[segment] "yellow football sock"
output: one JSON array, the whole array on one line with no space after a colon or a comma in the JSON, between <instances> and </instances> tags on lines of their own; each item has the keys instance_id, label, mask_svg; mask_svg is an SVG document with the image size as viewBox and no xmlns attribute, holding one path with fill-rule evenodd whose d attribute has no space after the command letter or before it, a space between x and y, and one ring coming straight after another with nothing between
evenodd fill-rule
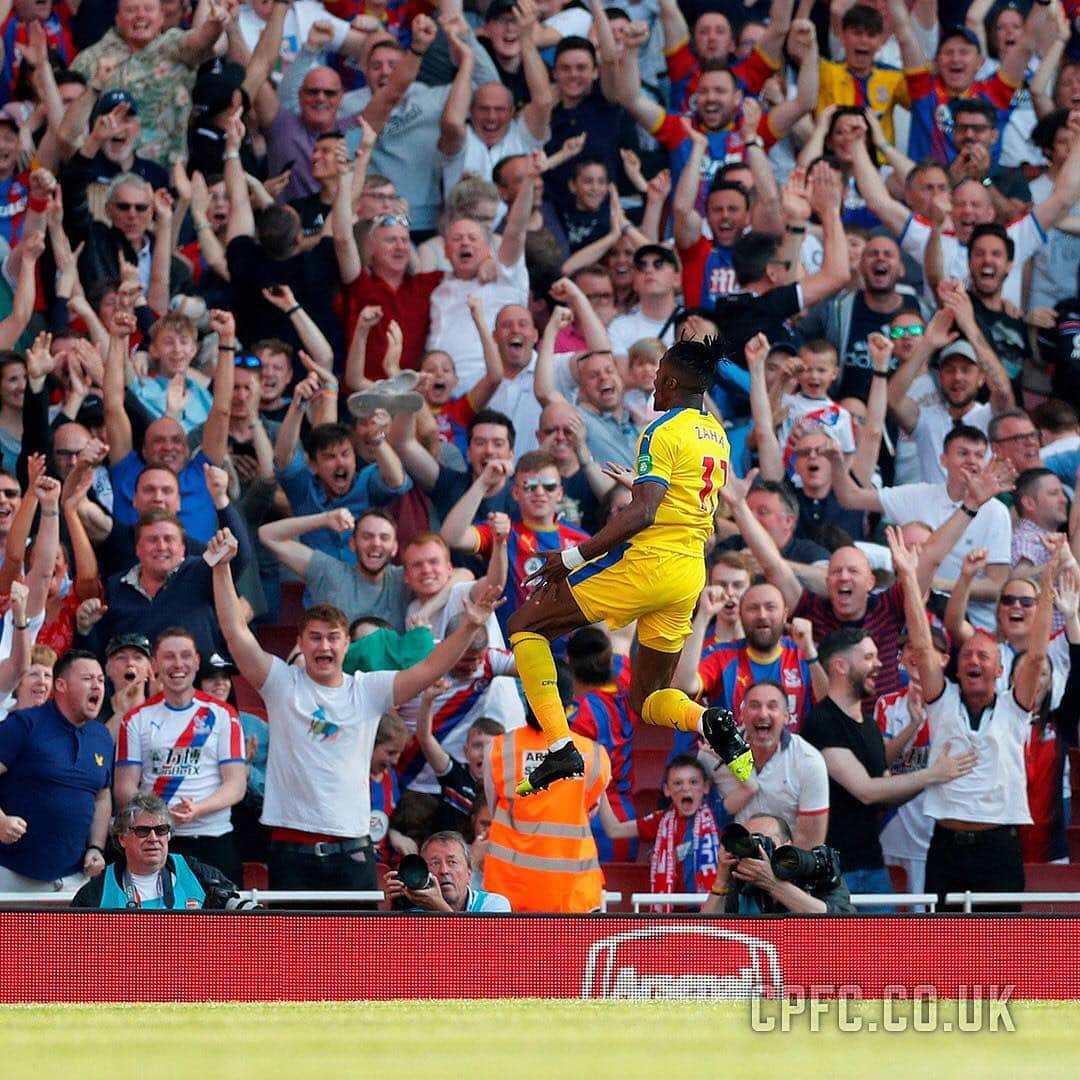
<instances>
[{"instance_id":1,"label":"yellow football sock","mask_svg":"<svg viewBox=\"0 0 1080 1080\"><path fill-rule=\"evenodd\" d=\"M665 688L653 692L646 698L642 708L642 719L651 725L668 727L689 732L697 732L699 719L704 711L704 707L695 702L683 691L672 688Z\"/></svg>"},{"instance_id":2,"label":"yellow football sock","mask_svg":"<svg viewBox=\"0 0 1080 1080\"><path fill-rule=\"evenodd\" d=\"M565 710L558 693L556 668L548 640L541 635L530 632L519 632L511 635L510 642L525 694L531 709L550 744L571 737Z\"/></svg>"}]
</instances>

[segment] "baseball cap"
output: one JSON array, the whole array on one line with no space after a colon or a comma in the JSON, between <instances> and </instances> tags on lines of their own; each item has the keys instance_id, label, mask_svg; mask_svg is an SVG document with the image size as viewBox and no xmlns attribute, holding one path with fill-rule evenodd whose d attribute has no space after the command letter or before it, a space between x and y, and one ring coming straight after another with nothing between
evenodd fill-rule
<instances>
[{"instance_id":1,"label":"baseball cap","mask_svg":"<svg viewBox=\"0 0 1080 1080\"><path fill-rule=\"evenodd\" d=\"M202 661L197 676L199 680L207 677L238 674L239 670L231 657L215 652L208 658Z\"/></svg>"},{"instance_id":2,"label":"baseball cap","mask_svg":"<svg viewBox=\"0 0 1080 1080\"><path fill-rule=\"evenodd\" d=\"M196 117L213 116L229 108L232 104L235 91L241 89L245 76L245 70L241 65L228 61L217 60L201 68L192 91L193 112ZM247 104L245 95L245 109Z\"/></svg>"},{"instance_id":3,"label":"baseball cap","mask_svg":"<svg viewBox=\"0 0 1080 1080\"><path fill-rule=\"evenodd\" d=\"M782 352L794 357L799 356L799 351L793 342L785 340L781 340L770 343L769 353Z\"/></svg>"},{"instance_id":4,"label":"baseball cap","mask_svg":"<svg viewBox=\"0 0 1080 1080\"><path fill-rule=\"evenodd\" d=\"M105 649L106 659L125 648L135 648L149 658L151 657L151 646L149 638L145 634L131 633L113 636L108 642Z\"/></svg>"},{"instance_id":5,"label":"baseball cap","mask_svg":"<svg viewBox=\"0 0 1080 1080\"><path fill-rule=\"evenodd\" d=\"M982 53L981 45L977 36L972 30L960 25L954 25L942 31L939 41L937 53L939 53L949 39L961 38L978 49Z\"/></svg>"},{"instance_id":6,"label":"baseball cap","mask_svg":"<svg viewBox=\"0 0 1080 1080\"><path fill-rule=\"evenodd\" d=\"M113 89L102 94L95 104L91 114L91 123L103 115L122 105L127 105L130 115L138 115L138 106L136 98L128 91L121 89Z\"/></svg>"},{"instance_id":7,"label":"baseball cap","mask_svg":"<svg viewBox=\"0 0 1080 1080\"><path fill-rule=\"evenodd\" d=\"M485 21L489 22L494 21L509 13L513 13L515 6L514 0L493 0L486 11Z\"/></svg>"},{"instance_id":8,"label":"baseball cap","mask_svg":"<svg viewBox=\"0 0 1080 1080\"><path fill-rule=\"evenodd\" d=\"M674 253L671 249L659 244L644 244L634 252L633 261L636 269L641 269L640 263L643 258L650 255L659 257L661 261L667 263L678 270L678 261Z\"/></svg>"},{"instance_id":9,"label":"baseball cap","mask_svg":"<svg viewBox=\"0 0 1080 1080\"><path fill-rule=\"evenodd\" d=\"M977 357L974 348L971 343L963 339L958 339L941 350L938 358L939 366L944 364L951 357L958 356L977 364Z\"/></svg>"},{"instance_id":10,"label":"baseball cap","mask_svg":"<svg viewBox=\"0 0 1080 1080\"><path fill-rule=\"evenodd\" d=\"M930 624L931 637L934 648L943 653L950 654L951 642L948 633L935 620L931 619ZM897 644L901 648L909 639L909 629L906 624L898 633Z\"/></svg>"}]
</instances>

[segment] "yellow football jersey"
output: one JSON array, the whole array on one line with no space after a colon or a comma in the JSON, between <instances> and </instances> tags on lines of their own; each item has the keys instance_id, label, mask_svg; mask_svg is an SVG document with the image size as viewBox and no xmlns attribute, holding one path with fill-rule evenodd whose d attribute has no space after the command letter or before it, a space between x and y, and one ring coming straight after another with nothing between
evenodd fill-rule
<instances>
[{"instance_id":1,"label":"yellow football jersey","mask_svg":"<svg viewBox=\"0 0 1080 1080\"><path fill-rule=\"evenodd\" d=\"M727 481L730 453L730 446L723 426L708 412L691 408L671 409L642 431L638 442L634 483L654 482L663 484L667 490L657 510L654 523L633 538L631 546L687 555L701 558L705 542L712 533L720 489Z\"/></svg>"}]
</instances>

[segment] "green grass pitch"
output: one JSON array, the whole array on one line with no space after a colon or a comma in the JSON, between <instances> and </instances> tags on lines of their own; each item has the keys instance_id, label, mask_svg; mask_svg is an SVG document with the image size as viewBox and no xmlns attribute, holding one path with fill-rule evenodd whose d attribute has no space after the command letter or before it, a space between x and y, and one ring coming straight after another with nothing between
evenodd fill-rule
<instances>
[{"instance_id":1,"label":"green grass pitch","mask_svg":"<svg viewBox=\"0 0 1080 1080\"><path fill-rule=\"evenodd\" d=\"M659 1080L760 1077L787 1080L815 1077L922 1080L932 1077L1075 1077L1080 1045L1080 1003L1013 1003L1010 1007L1015 1032L839 1034L833 1021L812 1034L804 1017L789 1034L753 1032L748 1003L515 1001L511 1002L410 1002L337 1004L22 1006L0 1008L0 1075L7 1080L170 1078L253 1078L422 1077L426 1080L529 1077L559 1080L650 1077ZM857 1006L866 1017L880 1016L880 1002ZM951 1015L943 1002L940 1016Z\"/></svg>"}]
</instances>

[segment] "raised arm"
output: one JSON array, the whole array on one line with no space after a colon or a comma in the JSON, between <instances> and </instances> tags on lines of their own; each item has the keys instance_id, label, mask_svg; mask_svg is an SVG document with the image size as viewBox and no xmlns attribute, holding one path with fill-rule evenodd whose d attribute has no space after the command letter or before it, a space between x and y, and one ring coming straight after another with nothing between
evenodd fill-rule
<instances>
[{"instance_id":1,"label":"raised arm","mask_svg":"<svg viewBox=\"0 0 1080 1080\"><path fill-rule=\"evenodd\" d=\"M554 282L549 291L551 296L557 303L567 305L573 316L574 323L584 339L588 350L606 351L611 349L610 338L606 327L585 295L578 285L568 277L562 277Z\"/></svg>"},{"instance_id":2,"label":"raised arm","mask_svg":"<svg viewBox=\"0 0 1080 1080\"><path fill-rule=\"evenodd\" d=\"M990 394L990 402L995 413L1003 412L1016 406L1010 379L996 353L986 339L975 317L971 297L959 281L945 280L939 288L939 296L943 307L952 311L956 327L967 339L975 351L977 363L986 381Z\"/></svg>"},{"instance_id":3,"label":"raised arm","mask_svg":"<svg viewBox=\"0 0 1080 1080\"><path fill-rule=\"evenodd\" d=\"M497 345L485 316L482 298L477 293L465 299L473 322L481 341L485 368L485 373L468 392L468 397L474 409L479 410L485 406L503 380L503 371Z\"/></svg>"},{"instance_id":4,"label":"raised arm","mask_svg":"<svg viewBox=\"0 0 1080 1080\"><path fill-rule=\"evenodd\" d=\"M532 151L529 156L525 177L508 211L498 252L498 261L506 268L514 266L524 255L528 226L533 210L536 179L540 176L543 170L543 154L539 151Z\"/></svg>"},{"instance_id":5,"label":"raised arm","mask_svg":"<svg viewBox=\"0 0 1080 1080\"><path fill-rule=\"evenodd\" d=\"M696 208L701 181L701 168L708 146L708 139L704 132L696 130L689 120L684 118L683 123L691 144L689 156L680 174L675 187L673 199L674 235L677 247L682 251L692 247L702 235L702 219Z\"/></svg>"},{"instance_id":6,"label":"raised arm","mask_svg":"<svg viewBox=\"0 0 1080 1080\"><path fill-rule=\"evenodd\" d=\"M824 448L832 463L833 479L833 492L841 506L847 509L857 510L866 513L882 513L880 498L876 489L860 487L851 478L848 465L839 446L833 439Z\"/></svg>"},{"instance_id":7,"label":"raised arm","mask_svg":"<svg viewBox=\"0 0 1080 1080\"><path fill-rule=\"evenodd\" d=\"M352 183L348 181L349 171L347 161L339 157L339 182L331 212L332 237L342 283L347 286L359 277L362 269L362 263L354 232L353 194L362 190L370 158L377 136L376 130L361 117L359 123L361 130L361 141L353 164Z\"/></svg>"},{"instance_id":8,"label":"raised arm","mask_svg":"<svg viewBox=\"0 0 1080 1080\"><path fill-rule=\"evenodd\" d=\"M706 586L699 598L691 624L691 633L685 642L674 673L671 679L671 686L681 690L695 698L702 690L702 683L698 670L705 638L709 626L723 604L723 598L719 589L713 586Z\"/></svg>"},{"instance_id":9,"label":"raised arm","mask_svg":"<svg viewBox=\"0 0 1080 1080\"><path fill-rule=\"evenodd\" d=\"M908 395L908 391L923 365L932 354L958 338L958 334L953 329L953 314L945 308L936 312L927 325L923 336L918 339L910 356L901 362L887 383L887 401L889 410L894 416L902 430L910 434L919 420L920 410L919 403Z\"/></svg>"},{"instance_id":10,"label":"raised arm","mask_svg":"<svg viewBox=\"0 0 1080 1080\"><path fill-rule=\"evenodd\" d=\"M448 513L439 533L451 548L472 553L478 551L478 537L473 525L479 513L480 506L484 498L492 496L500 490L512 469L511 463L503 460L492 460L485 465L482 471Z\"/></svg>"},{"instance_id":11,"label":"raised arm","mask_svg":"<svg viewBox=\"0 0 1080 1080\"><path fill-rule=\"evenodd\" d=\"M521 116L533 137L544 142L550 139L550 121L555 102L555 97L547 67L538 50L536 38L538 26L538 10L532 0L519 0L514 12L521 50L521 65L529 95L529 101L521 110ZM600 27L597 22L597 32L599 36Z\"/></svg>"},{"instance_id":12,"label":"raised arm","mask_svg":"<svg viewBox=\"0 0 1080 1080\"><path fill-rule=\"evenodd\" d=\"M1047 656L1052 627L1054 587L1058 565L1056 559L1042 576L1034 615L1028 639L1028 647L1018 662L1013 678L1013 692L1016 702L1023 708L1034 711L1038 705L1039 689Z\"/></svg>"},{"instance_id":13,"label":"raised arm","mask_svg":"<svg viewBox=\"0 0 1080 1080\"><path fill-rule=\"evenodd\" d=\"M1045 200L1034 207L1032 212L1044 233L1068 214L1072 206L1080 196L1080 112L1074 110L1068 118L1067 126L1072 136L1072 145L1068 155L1056 179L1052 190Z\"/></svg>"},{"instance_id":14,"label":"raised arm","mask_svg":"<svg viewBox=\"0 0 1080 1080\"><path fill-rule=\"evenodd\" d=\"M862 438L850 463L851 473L863 486L870 486L877 466L885 425L888 374L893 352L892 341L876 331L868 337L868 349L873 365L872 385L867 400L867 415Z\"/></svg>"},{"instance_id":15,"label":"raised arm","mask_svg":"<svg viewBox=\"0 0 1080 1080\"><path fill-rule=\"evenodd\" d=\"M351 532L355 526L352 513L344 507L325 512L297 517L288 517L264 524L258 529L258 539L276 559L300 577L306 579L307 572L314 550L301 542L296 538L317 529L329 529L338 533Z\"/></svg>"},{"instance_id":16,"label":"raised arm","mask_svg":"<svg viewBox=\"0 0 1080 1080\"><path fill-rule=\"evenodd\" d=\"M569 307L557 306L552 312L540 340L534 374L534 393L541 406L567 401L556 388L554 365L554 342L559 332L572 323L573 317Z\"/></svg>"},{"instance_id":17,"label":"raised arm","mask_svg":"<svg viewBox=\"0 0 1080 1080\"><path fill-rule=\"evenodd\" d=\"M36 481L34 491L40 506L40 522L34 546L34 552L27 576L28 591L27 612L29 618L34 619L44 611L49 587L53 577L57 552L59 548L59 501L61 490L60 481L42 474Z\"/></svg>"},{"instance_id":18,"label":"raised arm","mask_svg":"<svg viewBox=\"0 0 1080 1080\"><path fill-rule=\"evenodd\" d=\"M238 542L229 530L220 530L211 540L207 547L207 554L221 559L213 566L212 575L215 609L219 625L233 659L242 675L256 691L261 689L269 674L272 662L272 656L262 649L243 617L230 565L238 550Z\"/></svg>"},{"instance_id":19,"label":"raised arm","mask_svg":"<svg viewBox=\"0 0 1080 1080\"><path fill-rule=\"evenodd\" d=\"M104 369L103 402L106 437L109 447L109 461L113 466L123 460L133 450L133 438L131 424L125 408L125 369L128 359L130 335L136 328L135 316L128 310L120 309L113 317Z\"/></svg>"},{"instance_id":20,"label":"raised arm","mask_svg":"<svg viewBox=\"0 0 1080 1080\"><path fill-rule=\"evenodd\" d=\"M888 7L893 18L894 32L901 50L902 63L905 71L919 71L929 67L929 61L916 36L906 0L888 0Z\"/></svg>"},{"instance_id":21,"label":"raised arm","mask_svg":"<svg viewBox=\"0 0 1080 1080\"><path fill-rule=\"evenodd\" d=\"M433 734L433 712L435 698L448 687L442 679L424 689L421 695L421 701L416 720L416 738L422 753L437 776L446 773L451 765L451 759Z\"/></svg>"},{"instance_id":22,"label":"raised arm","mask_svg":"<svg viewBox=\"0 0 1080 1080\"><path fill-rule=\"evenodd\" d=\"M240 148L245 129L238 113L230 116L225 125L225 151L223 155L225 184L230 206L226 238L226 243L238 237L251 237L255 235L254 219L248 187L240 157Z\"/></svg>"},{"instance_id":23,"label":"raised arm","mask_svg":"<svg viewBox=\"0 0 1080 1080\"><path fill-rule=\"evenodd\" d=\"M745 478L739 479L730 474L720 494L731 511L733 519L748 547L764 573L768 581L780 589L788 609L794 611L802 598L803 588L791 567L781 554L774 541L747 505L746 498L757 475L757 469L750 471Z\"/></svg>"},{"instance_id":24,"label":"raised arm","mask_svg":"<svg viewBox=\"0 0 1080 1080\"><path fill-rule=\"evenodd\" d=\"M638 52L644 41L644 35L631 33L629 28L624 38L623 55L615 70L615 100L650 134L656 131L665 118L665 110L644 92L641 81Z\"/></svg>"},{"instance_id":25,"label":"raised arm","mask_svg":"<svg viewBox=\"0 0 1080 1080\"><path fill-rule=\"evenodd\" d=\"M397 447L398 454L406 470L415 483L424 491L429 494L434 490L438 481L439 465L437 461L419 442L416 435L416 413L408 414Z\"/></svg>"},{"instance_id":26,"label":"raised arm","mask_svg":"<svg viewBox=\"0 0 1080 1080\"><path fill-rule=\"evenodd\" d=\"M213 309L209 316L209 326L218 334L218 356L213 379L211 408L202 432L202 450L207 459L216 466L223 466L228 455L228 434L231 403L234 388L236 347L235 318L229 310Z\"/></svg>"},{"instance_id":27,"label":"raised arm","mask_svg":"<svg viewBox=\"0 0 1080 1080\"><path fill-rule=\"evenodd\" d=\"M280 284L262 290L263 299L288 317L304 349L313 363L322 369L323 375L329 374L332 381L332 372L334 361L333 348L320 328L301 304L297 301L293 292L288 285Z\"/></svg>"},{"instance_id":28,"label":"raised arm","mask_svg":"<svg viewBox=\"0 0 1080 1080\"><path fill-rule=\"evenodd\" d=\"M910 209L890 194L876 166L871 160L864 143L860 140L856 140L851 145L853 174L858 189L870 210L896 235L901 235L911 215Z\"/></svg>"},{"instance_id":29,"label":"raised arm","mask_svg":"<svg viewBox=\"0 0 1080 1080\"><path fill-rule=\"evenodd\" d=\"M782 450L777 436L773 413L770 403L765 371L765 363L769 350L769 343L764 334L759 333L746 344L744 352L750 376L750 406L761 474L767 480L779 481L785 478Z\"/></svg>"},{"instance_id":30,"label":"raised arm","mask_svg":"<svg viewBox=\"0 0 1080 1080\"><path fill-rule=\"evenodd\" d=\"M424 54L434 40L437 30L435 23L426 15L421 14L414 17L411 25L412 35L409 48L403 51L390 79L384 87L374 91L368 104L361 115L375 131L381 133L391 113L404 98L406 93L416 78Z\"/></svg>"},{"instance_id":31,"label":"raised arm","mask_svg":"<svg viewBox=\"0 0 1080 1080\"><path fill-rule=\"evenodd\" d=\"M215 45L238 10L237 6L215 0L207 0L205 10L196 12L193 26L177 45L177 57L188 67L194 69L212 57Z\"/></svg>"},{"instance_id":32,"label":"raised arm","mask_svg":"<svg viewBox=\"0 0 1080 1080\"><path fill-rule=\"evenodd\" d=\"M464 148L467 135L467 123L472 94L472 78L475 65L475 59L471 50L464 41L460 31L453 27L447 31L451 62L456 70L440 119L440 133L436 149L446 157L454 157Z\"/></svg>"},{"instance_id":33,"label":"raised arm","mask_svg":"<svg viewBox=\"0 0 1080 1080\"><path fill-rule=\"evenodd\" d=\"M811 207L821 222L823 230L824 259L819 270L802 281L800 285L804 307L811 307L838 292L850 282L851 274L846 239L841 218L843 187L834 170L824 162L813 167L808 179L808 193Z\"/></svg>"}]
</instances>

